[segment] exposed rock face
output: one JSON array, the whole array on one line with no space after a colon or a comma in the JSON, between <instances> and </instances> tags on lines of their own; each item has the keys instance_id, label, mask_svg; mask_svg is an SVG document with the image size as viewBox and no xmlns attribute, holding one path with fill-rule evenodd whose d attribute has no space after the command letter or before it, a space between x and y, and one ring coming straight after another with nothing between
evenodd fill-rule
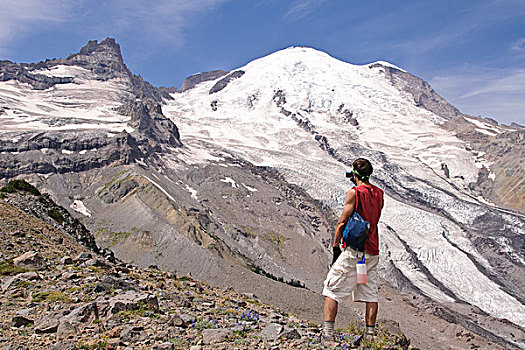
<instances>
[{"instance_id":1,"label":"exposed rock face","mask_svg":"<svg viewBox=\"0 0 525 350\"><path fill-rule=\"evenodd\" d=\"M124 115L131 116L130 126L136 129L141 135L145 137L147 141L151 140L161 144L166 144L177 147L177 146L181 146L180 137L177 127L171 120L166 118L162 113L161 106L153 100L147 99L145 103L140 100L127 103L119 108L120 113Z\"/></svg>"},{"instance_id":2,"label":"exposed rock face","mask_svg":"<svg viewBox=\"0 0 525 350\"><path fill-rule=\"evenodd\" d=\"M8 61L0 61L0 81L16 80L22 83L30 84L34 89L41 90L47 89L57 84L73 83L73 78L69 77L51 77L41 74L33 74L31 71L37 68L41 68L44 64L43 63L34 65L29 64L15 63Z\"/></svg>"},{"instance_id":3,"label":"exposed rock face","mask_svg":"<svg viewBox=\"0 0 525 350\"><path fill-rule=\"evenodd\" d=\"M112 137L108 137L107 132L86 131L88 132L67 132L29 133L19 134L19 142L14 142L6 138L0 140L1 148L5 151L0 154L0 178L13 178L19 175L39 173L43 174L54 173L62 173L74 171L83 171L95 168L99 168L117 162L126 164L136 159L146 157L160 146L144 142L140 143L136 138L124 131Z\"/></svg>"},{"instance_id":4,"label":"exposed rock face","mask_svg":"<svg viewBox=\"0 0 525 350\"><path fill-rule=\"evenodd\" d=\"M413 96L414 101L417 105L442 117L449 119L462 115L461 112L436 93L428 83L420 78L409 73L390 67L384 66L380 64L370 65L370 68L380 67L384 69L386 77L392 82L393 86L400 90L408 93Z\"/></svg>"},{"instance_id":5,"label":"exposed rock face","mask_svg":"<svg viewBox=\"0 0 525 350\"><path fill-rule=\"evenodd\" d=\"M132 88L135 95L139 98L150 98L162 104L162 99L171 99L168 93L162 91L157 89L147 82L139 75L132 74L124 63L119 44L112 38L107 38L99 43L95 40L89 41L87 45L82 48L78 54L73 54L64 59L54 61L55 64L76 65L88 69L95 74L96 79L107 80L117 78L128 80Z\"/></svg>"},{"instance_id":6,"label":"exposed rock face","mask_svg":"<svg viewBox=\"0 0 525 350\"><path fill-rule=\"evenodd\" d=\"M100 79L107 80L119 77L127 77L129 71L124 63L121 53L120 46L116 43L114 39L108 38L100 43L96 40L90 40L87 45L81 48L79 53L71 54L65 59L59 61L59 62L73 65L77 65L91 70Z\"/></svg>"},{"instance_id":7,"label":"exposed rock face","mask_svg":"<svg viewBox=\"0 0 525 350\"><path fill-rule=\"evenodd\" d=\"M212 71L195 74L185 79L180 89L181 92L183 92L193 88L198 84L202 82L213 80L220 78L229 73L228 71L218 70L214 70Z\"/></svg>"},{"instance_id":8,"label":"exposed rock face","mask_svg":"<svg viewBox=\"0 0 525 350\"><path fill-rule=\"evenodd\" d=\"M220 80L210 89L209 94L217 93L218 92L225 88L232 80L239 78L243 76L245 72L241 70L237 70L229 74Z\"/></svg>"},{"instance_id":9,"label":"exposed rock face","mask_svg":"<svg viewBox=\"0 0 525 350\"><path fill-rule=\"evenodd\" d=\"M57 84L62 84L74 82L74 77L50 77L43 74L39 74L33 73L33 71L45 69L50 69L58 65L65 65L78 66L87 69L93 73L94 79L101 80L119 79L127 80L135 95L140 98L147 97L161 103L163 98L167 99L171 98L168 93L158 90L149 83L144 81L142 77L132 74L124 63L119 45L113 38L108 38L99 43L95 40L89 41L87 45L82 48L79 53L72 54L64 59L60 59L46 60L45 62L25 64L13 63L9 61L0 61L0 81L16 80L23 83L27 83L31 85L36 89L41 90L47 89Z\"/></svg>"},{"instance_id":10,"label":"exposed rock face","mask_svg":"<svg viewBox=\"0 0 525 350\"><path fill-rule=\"evenodd\" d=\"M455 132L460 139L464 141L475 151L491 162L489 169L483 167L480 171L478 181L472 184L472 188L498 205L514 210L525 213L525 155L523 151L525 144L525 127L515 124L509 128L492 120L465 116L464 118L456 118L447 122L444 127ZM469 122L466 118L486 125L488 132L484 133L476 124ZM495 131L490 131L492 127Z\"/></svg>"}]
</instances>

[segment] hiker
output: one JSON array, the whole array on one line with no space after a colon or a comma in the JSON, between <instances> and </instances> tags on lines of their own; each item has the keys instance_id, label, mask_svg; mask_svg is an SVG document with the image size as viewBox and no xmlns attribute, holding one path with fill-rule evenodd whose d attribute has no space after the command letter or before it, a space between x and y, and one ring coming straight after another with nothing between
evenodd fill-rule
<instances>
[{"instance_id":1,"label":"hiker","mask_svg":"<svg viewBox=\"0 0 525 350\"><path fill-rule=\"evenodd\" d=\"M353 162L352 172L347 174L356 186L349 190L346 196L343 211L339 220L336 225L333 246L334 259L330 270L324 283L323 295L325 296L324 305L324 320L323 339L334 341L334 325L339 302L352 295L355 302L366 302L366 330L364 335L358 339L358 344L362 341L372 341L374 335L378 305L377 267L379 259L378 223L383 205L383 191L369 182L373 169L372 165L367 159L359 158ZM360 252L343 243L343 250L341 250L340 245L345 227L354 210L365 220L370 222L368 236L364 244L364 252ZM367 284L358 284L356 268L358 261L362 261L366 264L367 278Z\"/></svg>"}]
</instances>

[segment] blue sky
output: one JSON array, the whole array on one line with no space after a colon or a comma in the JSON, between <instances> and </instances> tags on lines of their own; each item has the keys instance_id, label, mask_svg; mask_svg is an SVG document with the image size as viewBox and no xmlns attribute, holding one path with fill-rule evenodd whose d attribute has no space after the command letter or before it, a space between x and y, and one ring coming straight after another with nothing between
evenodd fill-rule
<instances>
[{"instance_id":1,"label":"blue sky","mask_svg":"<svg viewBox=\"0 0 525 350\"><path fill-rule=\"evenodd\" d=\"M197 72L218 69L231 70L259 57L289 46L310 46L350 63L361 64L379 60L389 61L426 80L443 96L464 113L491 117L503 123L517 122L525 126L525 0L402 1L306 0L17 0L0 0L0 58L20 62L35 62L46 58L63 57L79 50L88 40L114 37L120 43L126 63L130 69L155 85L180 86L184 78Z\"/></svg>"}]
</instances>

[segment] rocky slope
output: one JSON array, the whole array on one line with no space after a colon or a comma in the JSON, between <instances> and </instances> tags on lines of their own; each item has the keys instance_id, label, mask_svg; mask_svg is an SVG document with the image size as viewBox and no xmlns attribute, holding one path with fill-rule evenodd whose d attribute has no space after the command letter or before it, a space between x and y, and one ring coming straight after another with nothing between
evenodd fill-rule
<instances>
[{"instance_id":1,"label":"rocky slope","mask_svg":"<svg viewBox=\"0 0 525 350\"><path fill-rule=\"evenodd\" d=\"M231 289L218 289L184 276L178 277L173 273L163 272L154 266L144 269L103 257L77 242L64 223L72 218L66 212L56 215L56 204L46 201L29 186L20 187L16 190L4 191L0 203L0 232L1 240L0 273L2 280L2 296L0 300L0 345L2 349L121 349L127 347L138 349L233 349L351 348L362 331L359 324L339 331L333 342L321 342L319 324L308 322L259 302L256 295L242 295ZM386 322L381 325L374 347L378 348L409 349L410 342L393 322ZM33 209L23 211L15 206Z\"/></svg>"}]
</instances>

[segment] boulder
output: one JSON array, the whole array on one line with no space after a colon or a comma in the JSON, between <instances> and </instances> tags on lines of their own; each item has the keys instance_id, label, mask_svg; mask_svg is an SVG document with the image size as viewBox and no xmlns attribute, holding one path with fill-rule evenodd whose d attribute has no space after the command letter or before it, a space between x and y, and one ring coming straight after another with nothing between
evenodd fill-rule
<instances>
[{"instance_id":1,"label":"boulder","mask_svg":"<svg viewBox=\"0 0 525 350\"><path fill-rule=\"evenodd\" d=\"M284 329L281 335L283 337L286 339L300 339L301 337L301 336L297 329L294 328L284 327Z\"/></svg>"},{"instance_id":2,"label":"boulder","mask_svg":"<svg viewBox=\"0 0 525 350\"><path fill-rule=\"evenodd\" d=\"M72 280L80 278L79 275L73 272L64 272L61 277L62 280Z\"/></svg>"},{"instance_id":3,"label":"boulder","mask_svg":"<svg viewBox=\"0 0 525 350\"><path fill-rule=\"evenodd\" d=\"M271 323L266 326L266 327L262 329L259 335L263 338L269 340L274 340L279 338L283 332L285 328L281 325L277 323Z\"/></svg>"},{"instance_id":4,"label":"boulder","mask_svg":"<svg viewBox=\"0 0 525 350\"><path fill-rule=\"evenodd\" d=\"M73 323L67 320L61 320L58 327L57 331L57 335L60 337L68 337L69 335L73 335L77 333L77 329Z\"/></svg>"},{"instance_id":5,"label":"boulder","mask_svg":"<svg viewBox=\"0 0 525 350\"><path fill-rule=\"evenodd\" d=\"M64 317L64 320L72 322L77 322L82 323L91 322L98 318L98 312L96 303L92 302L91 303L85 304L78 307L72 311L68 315Z\"/></svg>"},{"instance_id":6,"label":"boulder","mask_svg":"<svg viewBox=\"0 0 525 350\"><path fill-rule=\"evenodd\" d=\"M34 323L34 321L24 316L17 315L12 318L12 326L16 328L28 325Z\"/></svg>"},{"instance_id":7,"label":"boulder","mask_svg":"<svg viewBox=\"0 0 525 350\"><path fill-rule=\"evenodd\" d=\"M2 285L2 291L6 291L7 290L12 286L16 286L17 283L21 281L28 280L37 280L41 279L37 272L32 271L30 272L21 273L7 279Z\"/></svg>"},{"instance_id":8,"label":"boulder","mask_svg":"<svg viewBox=\"0 0 525 350\"><path fill-rule=\"evenodd\" d=\"M187 326L191 324L195 321L195 317L192 316L187 314L182 314L180 315L179 316L182 321L183 321L185 326Z\"/></svg>"},{"instance_id":9,"label":"boulder","mask_svg":"<svg viewBox=\"0 0 525 350\"><path fill-rule=\"evenodd\" d=\"M168 325L169 323L169 326L181 327L185 328L187 325L182 319L179 315L176 315L170 318Z\"/></svg>"},{"instance_id":10,"label":"boulder","mask_svg":"<svg viewBox=\"0 0 525 350\"><path fill-rule=\"evenodd\" d=\"M27 309L22 309L17 311L16 314L16 315L28 317L30 315L35 313L35 308L29 308Z\"/></svg>"},{"instance_id":11,"label":"boulder","mask_svg":"<svg viewBox=\"0 0 525 350\"><path fill-rule=\"evenodd\" d=\"M410 344L410 339L408 339L401 329L399 323L391 320L384 320L379 327L379 332L389 339L390 342L403 348L408 348Z\"/></svg>"},{"instance_id":12,"label":"boulder","mask_svg":"<svg viewBox=\"0 0 525 350\"><path fill-rule=\"evenodd\" d=\"M155 312L159 312L159 304L156 296L149 294L143 294L132 291L127 292L113 297L108 300L104 300L96 301L96 309L100 318L107 319L113 315L121 311L131 311L136 310L142 307Z\"/></svg>"},{"instance_id":13,"label":"boulder","mask_svg":"<svg viewBox=\"0 0 525 350\"><path fill-rule=\"evenodd\" d=\"M60 259L60 264L65 265L69 265L73 264L73 262L72 258L68 256L65 256Z\"/></svg>"},{"instance_id":14,"label":"boulder","mask_svg":"<svg viewBox=\"0 0 525 350\"><path fill-rule=\"evenodd\" d=\"M33 252L27 252L13 260L14 265L20 267L29 269L38 270L44 267L45 263L44 259L40 253L32 251Z\"/></svg>"},{"instance_id":15,"label":"boulder","mask_svg":"<svg viewBox=\"0 0 525 350\"><path fill-rule=\"evenodd\" d=\"M104 268L108 266L105 262L102 261L97 259L90 259L84 262L85 266L91 266Z\"/></svg>"},{"instance_id":16,"label":"boulder","mask_svg":"<svg viewBox=\"0 0 525 350\"><path fill-rule=\"evenodd\" d=\"M104 276L101 280L96 286L95 288L95 292L105 292L107 291L119 289L124 290L130 290L134 289L133 285L130 283L118 278L111 276Z\"/></svg>"},{"instance_id":17,"label":"boulder","mask_svg":"<svg viewBox=\"0 0 525 350\"><path fill-rule=\"evenodd\" d=\"M128 311L135 310L142 306L154 311L159 311L159 305L158 300L156 296L151 294L143 294L135 292L127 292L127 293L115 296L109 300L111 308L111 312L114 314L120 311Z\"/></svg>"},{"instance_id":18,"label":"boulder","mask_svg":"<svg viewBox=\"0 0 525 350\"><path fill-rule=\"evenodd\" d=\"M137 326L125 325L122 330L120 334L120 340L123 342L130 343L134 343L142 340L146 338L146 333L144 332L144 328L140 326Z\"/></svg>"},{"instance_id":19,"label":"boulder","mask_svg":"<svg viewBox=\"0 0 525 350\"><path fill-rule=\"evenodd\" d=\"M92 254L87 252L81 252L75 259L75 261L80 262L84 262L90 259L92 259Z\"/></svg>"},{"instance_id":20,"label":"boulder","mask_svg":"<svg viewBox=\"0 0 525 350\"><path fill-rule=\"evenodd\" d=\"M233 336L233 331L229 329L204 329L202 332L203 339L203 343L207 345L215 344L223 342L229 337Z\"/></svg>"},{"instance_id":21,"label":"boulder","mask_svg":"<svg viewBox=\"0 0 525 350\"><path fill-rule=\"evenodd\" d=\"M59 324L59 320L57 316L48 316L38 321L35 325L35 331L37 334L48 333L53 333L57 332Z\"/></svg>"}]
</instances>

